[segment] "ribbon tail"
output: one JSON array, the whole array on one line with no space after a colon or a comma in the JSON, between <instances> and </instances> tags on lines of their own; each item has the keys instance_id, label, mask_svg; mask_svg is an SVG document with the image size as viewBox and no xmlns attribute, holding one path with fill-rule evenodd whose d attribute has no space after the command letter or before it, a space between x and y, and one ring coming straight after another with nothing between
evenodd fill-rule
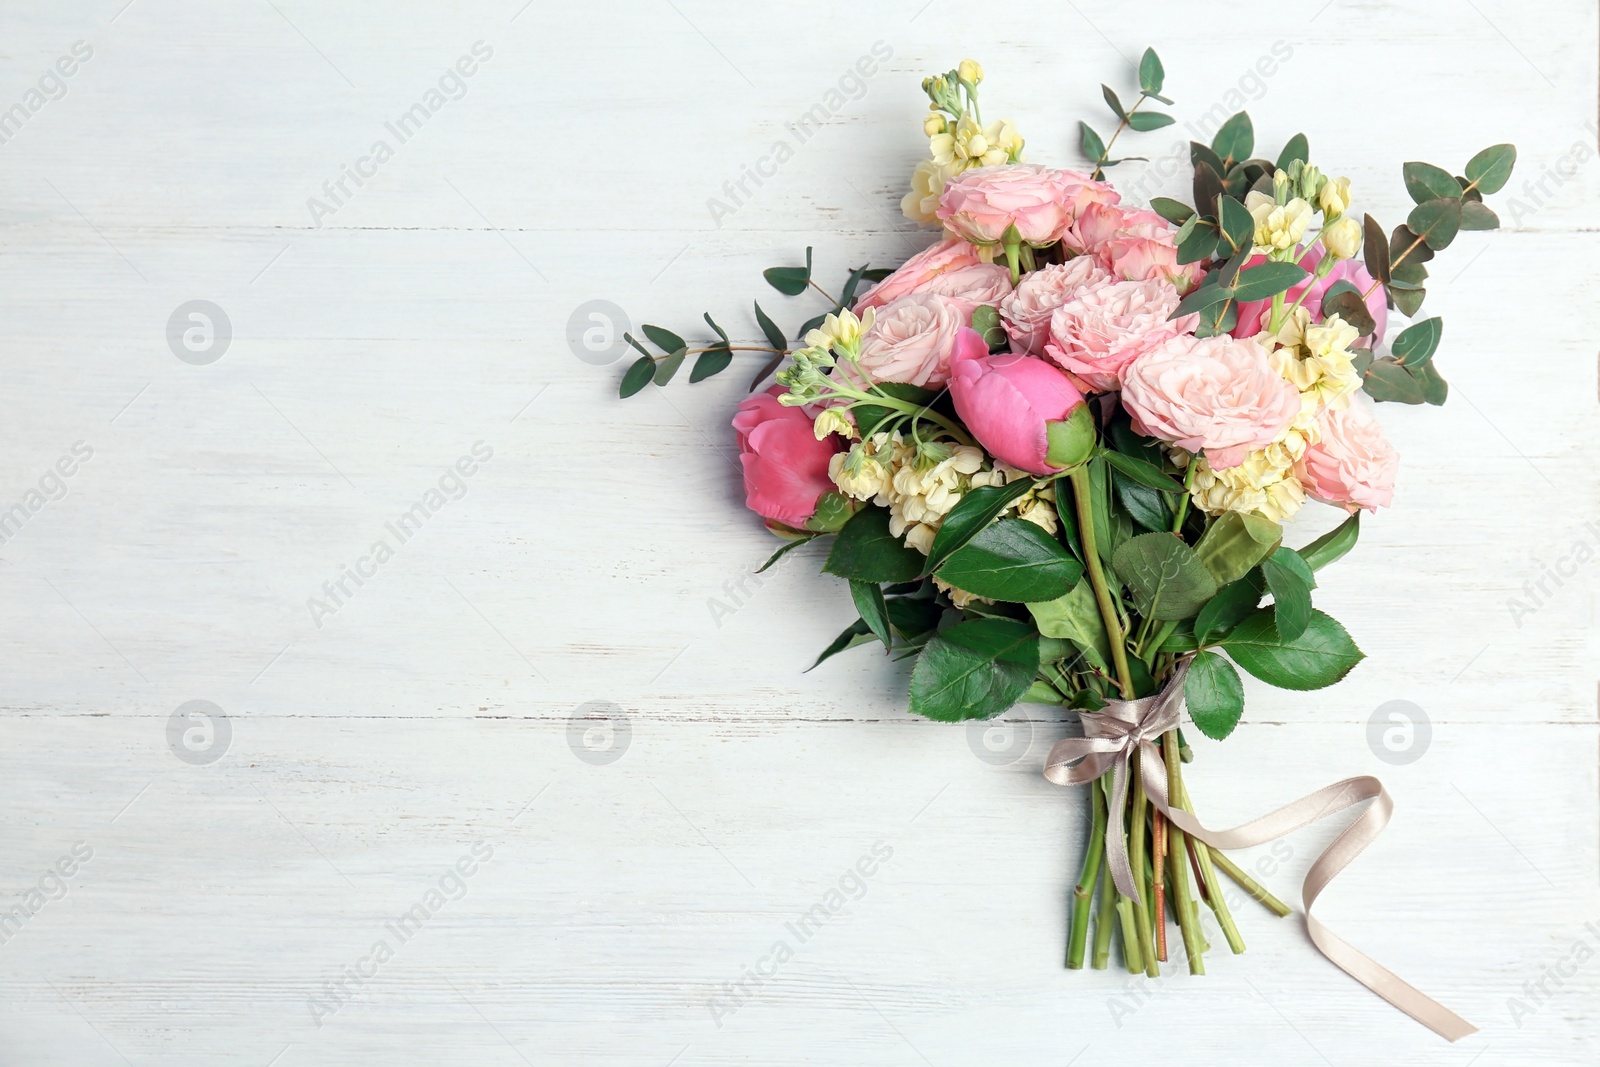
<instances>
[{"instance_id":1,"label":"ribbon tail","mask_svg":"<svg viewBox=\"0 0 1600 1067\"><path fill-rule=\"evenodd\" d=\"M1138 904L1142 903L1128 853L1124 826L1129 776L1129 765L1127 759L1119 759L1113 767L1105 836L1105 853L1112 880L1118 891Z\"/></svg>"},{"instance_id":2,"label":"ribbon tail","mask_svg":"<svg viewBox=\"0 0 1600 1067\"><path fill-rule=\"evenodd\" d=\"M1226 830L1208 830L1189 812L1169 806L1167 771L1160 760L1141 760L1142 778L1151 801L1176 827L1214 848L1233 849L1266 843L1360 802L1372 802L1314 861L1303 882L1302 895L1308 937L1325 957L1375 994L1452 1043L1475 1032L1477 1028L1331 932L1311 914L1312 905L1327 886L1383 831L1393 810L1393 800L1376 777L1362 776L1340 781L1290 803L1254 821Z\"/></svg>"}]
</instances>

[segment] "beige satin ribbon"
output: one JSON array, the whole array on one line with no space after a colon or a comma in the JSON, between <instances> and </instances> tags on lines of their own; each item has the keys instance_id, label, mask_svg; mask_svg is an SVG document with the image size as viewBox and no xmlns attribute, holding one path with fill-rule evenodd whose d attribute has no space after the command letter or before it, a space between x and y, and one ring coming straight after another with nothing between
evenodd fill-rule
<instances>
[{"instance_id":1,"label":"beige satin ribbon","mask_svg":"<svg viewBox=\"0 0 1600 1067\"><path fill-rule=\"evenodd\" d=\"M1053 784L1086 784L1108 773L1112 775L1106 835L1107 864L1118 890L1135 901L1140 898L1127 853L1123 825L1130 764L1135 751L1141 752L1141 779L1152 804L1180 830L1213 847L1228 850L1263 844L1363 801L1372 802L1312 864L1303 881L1302 897L1307 935L1323 955L1380 997L1453 1043L1478 1029L1331 932L1310 913L1314 903L1327 885L1379 835L1391 817L1394 803L1377 778L1362 775L1334 783L1241 826L1219 831L1206 828L1190 813L1170 806L1166 768L1155 741L1179 723L1184 677L1189 663L1183 662L1160 694L1131 701L1110 701L1100 712L1080 714L1086 736L1059 741L1051 748L1044 774Z\"/></svg>"}]
</instances>

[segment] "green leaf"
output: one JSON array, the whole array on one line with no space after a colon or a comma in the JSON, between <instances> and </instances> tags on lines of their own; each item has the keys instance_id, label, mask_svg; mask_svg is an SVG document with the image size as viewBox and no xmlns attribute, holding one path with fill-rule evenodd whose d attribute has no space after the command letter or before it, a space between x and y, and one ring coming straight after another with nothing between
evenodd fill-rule
<instances>
[{"instance_id":1,"label":"green leaf","mask_svg":"<svg viewBox=\"0 0 1600 1067\"><path fill-rule=\"evenodd\" d=\"M1409 368L1416 368L1428 363L1435 353L1442 337L1442 318L1434 317L1413 324L1396 336L1392 344L1392 350L1396 360Z\"/></svg>"},{"instance_id":2,"label":"green leaf","mask_svg":"<svg viewBox=\"0 0 1600 1067\"><path fill-rule=\"evenodd\" d=\"M1128 477L1119 471L1113 471L1113 483L1117 498L1125 511L1141 526L1150 531L1169 531L1173 522L1173 516L1167 505L1167 498L1163 493Z\"/></svg>"},{"instance_id":3,"label":"green leaf","mask_svg":"<svg viewBox=\"0 0 1600 1067\"><path fill-rule=\"evenodd\" d=\"M1220 209L1219 217L1223 236L1229 243L1235 253L1253 246L1256 226L1253 218L1242 202L1232 197L1219 197Z\"/></svg>"},{"instance_id":4,"label":"green leaf","mask_svg":"<svg viewBox=\"0 0 1600 1067\"><path fill-rule=\"evenodd\" d=\"M1216 653L1202 651L1195 656L1185 677L1184 692L1185 702L1191 718L1203 734L1214 740L1224 740L1233 730L1242 716L1244 697L1242 683L1232 664Z\"/></svg>"},{"instance_id":5,"label":"green leaf","mask_svg":"<svg viewBox=\"0 0 1600 1067\"><path fill-rule=\"evenodd\" d=\"M1111 657L1109 643L1091 584L1086 580L1081 580L1062 597L1048 601L1027 603L1028 608L1040 633L1045 637L1070 641L1082 651L1092 664L1103 669L1107 668Z\"/></svg>"},{"instance_id":6,"label":"green leaf","mask_svg":"<svg viewBox=\"0 0 1600 1067\"><path fill-rule=\"evenodd\" d=\"M1028 689L1039 666L1039 641L1032 628L1018 621L1000 618L973 619L944 629L931 638L916 661L910 684L910 711L939 722L992 718L1014 705Z\"/></svg>"},{"instance_id":7,"label":"green leaf","mask_svg":"<svg viewBox=\"0 0 1600 1067\"><path fill-rule=\"evenodd\" d=\"M1198 262L1211 256L1216 249L1218 242L1218 232L1215 222L1195 216L1188 220L1174 237L1177 247L1179 264L1185 264Z\"/></svg>"},{"instance_id":8,"label":"green leaf","mask_svg":"<svg viewBox=\"0 0 1600 1067\"><path fill-rule=\"evenodd\" d=\"M936 630L945 609L933 599L903 596L886 599L886 607L889 620L893 627L908 639L916 639Z\"/></svg>"},{"instance_id":9,"label":"green leaf","mask_svg":"<svg viewBox=\"0 0 1600 1067\"><path fill-rule=\"evenodd\" d=\"M1285 262L1267 262L1241 271L1233 295L1238 301L1245 302L1266 299L1288 290L1309 276L1309 272L1297 264Z\"/></svg>"},{"instance_id":10,"label":"green leaf","mask_svg":"<svg viewBox=\"0 0 1600 1067\"><path fill-rule=\"evenodd\" d=\"M663 386L669 383L687 357L685 348L679 348L665 357L657 364L653 379L657 386Z\"/></svg>"},{"instance_id":11,"label":"green leaf","mask_svg":"<svg viewBox=\"0 0 1600 1067\"><path fill-rule=\"evenodd\" d=\"M767 560L755 573L759 574L764 572L770 568L786 554L794 549L814 540L819 534L811 534L803 537L798 537L788 541L770 556Z\"/></svg>"},{"instance_id":12,"label":"green leaf","mask_svg":"<svg viewBox=\"0 0 1600 1067\"><path fill-rule=\"evenodd\" d=\"M762 331L771 346L781 352L787 349L786 339L784 334L760 307L758 302L754 302L754 308L756 317Z\"/></svg>"},{"instance_id":13,"label":"green leaf","mask_svg":"<svg viewBox=\"0 0 1600 1067\"><path fill-rule=\"evenodd\" d=\"M1425 284L1428 277L1428 269L1422 262L1406 262L1392 266L1390 288L1395 289L1421 290L1425 288Z\"/></svg>"},{"instance_id":14,"label":"green leaf","mask_svg":"<svg viewBox=\"0 0 1600 1067\"><path fill-rule=\"evenodd\" d=\"M1387 283L1390 278L1390 249L1381 226L1372 215L1368 214L1364 218L1364 257L1369 273L1380 282Z\"/></svg>"},{"instance_id":15,"label":"green leaf","mask_svg":"<svg viewBox=\"0 0 1600 1067\"><path fill-rule=\"evenodd\" d=\"M1137 132L1146 132L1172 125L1175 121L1174 117L1162 113L1147 111L1139 111L1128 115L1128 122L1129 128Z\"/></svg>"},{"instance_id":16,"label":"green leaf","mask_svg":"<svg viewBox=\"0 0 1600 1067\"><path fill-rule=\"evenodd\" d=\"M1170 317L1169 321L1221 304L1231 299L1233 295L1231 288L1220 284L1213 283L1200 285L1182 299Z\"/></svg>"},{"instance_id":17,"label":"green leaf","mask_svg":"<svg viewBox=\"0 0 1600 1067\"><path fill-rule=\"evenodd\" d=\"M1226 512L1213 520L1194 548L1199 558L1220 585L1227 585L1241 579L1281 544L1282 530L1280 525L1254 513Z\"/></svg>"},{"instance_id":18,"label":"green leaf","mask_svg":"<svg viewBox=\"0 0 1600 1067\"><path fill-rule=\"evenodd\" d=\"M983 528L964 546L950 555L938 569L937 574L944 581L961 590L993 600L1017 603L1051 600L1066 594L1083 575L1083 567L1049 534L1033 523L1014 518L1003 518Z\"/></svg>"},{"instance_id":19,"label":"green leaf","mask_svg":"<svg viewBox=\"0 0 1600 1067\"><path fill-rule=\"evenodd\" d=\"M1195 614L1217 591L1217 583L1193 549L1171 533L1150 533L1133 537L1114 552L1113 565L1118 575L1132 590L1136 606L1142 615L1161 620L1181 620Z\"/></svg>"},{"instance_id":20,"label":"green leaf","mask_svg":"<svg viewBox=\"0 0 1600 1067\"><path fill-rule=\"evenodd\" d=\"M1376 328L1376 323L1363 298L1363 291L1347 279L1342 279L1328 288L1322 300L1321 309L1324 318L1336 314L1357 330L1360 337L1372 334Z\"/></svg>"},{"instance_id":21,"label":"green leaf","mask_svg":"<svg viewBox=\"0 0 1600 1067\"><path fill-rule=\"evenodd\" d=\"M1421 162L1408 162L1403 165L1404 181L1408 192L1418 205L1435 198L1460 198L1463 194L1463 188L1449 172L1436 166Z\"/></svg>"},{"instance_id":22,"label":"green leaf","mask_svg":"<svg viewBox=\"0 0 1600 1067\"><path fill-rule=\"evenodd\" d=\"M857 290L869 267L865 266L853 269L850 274L840 296L840 305L843 309L853 306Z\"/></svg>"},{"instance_id":23,"label":"green leaf","mask_svg":"<svg viewBox=\"0 0 1600 1067\"><path fill-rule=\"evenodd\" d=\"M679 335L663 328L652 325L646 324L641 326L641 330L649 340L665 352L670 353L687 347L686 343Z\"/></svg>"},{"instance_id":24,"label":"green leaf","mask_svg":"<svg viewBox=\"0 0 1600 1067\"><path fill-rule=\"evenodd\" d=\"M1204 644L1225 633L1252 614L1261 599L1263 585L1258 576L1253 573L1223 587L1197 614L1193 630L1198 641Z\"/></svg>"},{"instance_id":25,"label":"green leaf","mask_svg":"<svg viewBox=\"0 0 1600 1067\"><path fill-rule=\"evenodd\" d=\"M1106 158L1106 149L1103 139L1086 122L1080 121L1080 145L1083 155L1091 162L1097 162Z\"/></svg>"},{"instance_id":26,"label":"green leaf","mask_svg":"<svg viewBox=\"0 0 1600 1067\"><path fill-rule=\"evenodd\" d=\"M1309 149L1307 137L1304 133L1297 133L1286 144L1276 160L1276 169L1287 170L1294 159L1309 163Z\"/></svg>"},{"instance_id":27,"label":"green leaf","mask_svg":"<svg viewBox=\"0 0 1600 1067\"><path fill-rule=\"evenodd\" d=\"M1180 227L1196 215L1194 210L1181 202L1171 198L1157 196L1150 201L1150 208L1169 222Z\"/></svg>"},{"instance_id":28,"label":"green leaf","mask_svg":"<svg viewBox=\"0 0 1600 1067\"><path fill-rule=\"evenodd\" d=\"M1184 492L1182 484L1166 474L1153 464L1141 459L1108 449L1101 449L1099 454L1112 466L1134 481L1154 489L1169 493L1180 494Z\"/></svg>"},{"instance_id":29,"label":"green leaf","mask_svg":"<svg viewBox=\"0 0 1600 1067\"><path fill-rule=\"evenodd\" d=\"M780 352L774 355L753 377L749 386L749 391L753 392L770 376L777 370L784 360L786 353Z\"/></svg>"},{"instance_id":30,"label":"green leaf","mask_svg":"<svg viewBox=\"0 0 1600 1067\"><path fill-rule=\"evenodd\" d=\"M1501 190L1510 179L1517 157L1517 150L1513 144L1500 144L1485 149L1473 157L1466 166L1465 175L1480 193L1492 194Z\"/></svg>"},{"instance_id":31,"label":"green leaf","mask_svg":"<svg viewBox=\"0 0 1600 1067\"><path fill-rule=\"evenodd\" d=\"M652 381L655 373L656 365L652 356L642 356L629 366L623 377L619 389L620 398L626 398L636 394Z\"/></svg>"},{"instance_id":32,"label":"green leaf","mask_svg":"<svg viewBox=\"0 0 1600 1067\"><path fill-rule=\"evenodd\" d=\"M852 598L862 621L866 623L871 632L888 648L892 646L892 635L890 631L890 623L881 587L878 583L856 580L851 580L849 584Z\"/></svg>"},{"instance_id":33,"label":"green leaf","mask_svg":"<svg viewBox=\"0 0 1600 1067\"><path fill-rule=\"evenodd\" d=\"M1196 329L1196 336L1202 338L1231 333L1238 321L1238 305L1233 299L1224 303L1213 305L1199 313L1200 319Z\"/></svg>"},{"instance_id":34,"label":"green leaf","mask_svg":"<svg viewBox=\"0 0 1600 1067\"><path fill-rule=\"evenodd\" d=\"M1374 400L1396 402L1408 404L1420 404L1426 402L1421 385L1408 369L1389 357L1373 360L1363 376L1363 388Z\"/></svg>"},{"instance_id":35,"label":"green leaf","mask_svg":"<svg viewBox=\"0 0 1600 1067\"><path fill-rule=\"evenodd\" d=\"M624 340L637 351L642 355L653 359L654 355L629 333L624 333Z\"/></svg>"},{"instance_id":36,"label":"green leaf","mask_svg":"<svg viewBox=\"0 0 1600 1067\"><path fill-rule=\"evenodd\" d=\"M1284 640L1299 639L1309 624L1312 607L1310 594L1315 585L1315 579L1308 565L1292 548L1280 547L1262 563L1262 573L1274 601L1273 607L1276 631Z\"/></svg>"},{"instance_id":37,"label":"green leaf","mask_svg":"<svg viewBox=\"0 0 1600 1067\"><path fill-rule=\"evenodd\" d=\"M1010 505L1033 488L1032 479L1019 479L1004 486L979 486L966 492L946 516L935 536L925 563L919 570L923 576L930 574L955 552L964 546ZM1065 488L1058 482L1058 493Z\"/></svg>"},{"instance_id":38,"label":"green leaf","mask_svg":"<svg viewBox=\"0 0 1600 1067\"><path fill-rule=\"evenodd\" d=\"M1251 157L1254 145L1254 132L1251 120L1247 112L1241 112L1232 116L1221 125L1214 138L1212 148L1228 167Z\"/></svg>"},{"instance_id":39,"label":"green leaf","mask_svg":"<svg viewBox=\"0 0 1600 1067\"><path fill-rule=\"evenodd\" d=\"M890 514L887 508L868 506L856 513L839 531L823 569L827 573L850 579L880 583L909 581L918 577L923 557L916 549L906 546L889 531Z\"/></svg>"},{"instance_id":40,"label":"green leaf","mask_svg":"<svg viewBox=\"0 0 1600 1067\"><path fill-rule=\"evenodd\" d=\"M730 338L726 331L715 322L708 313L703 313L704 320L708 325L719 337L724 344L730 344Z\"/></svg>"},{"instance_id":41,"label":"green leaf","mask_svg":"<svg viewBox=\"0 0 1600 1067\"><path fill-rule=\"evenodd\" d=\"M733 357L731 350L724 347L708 348L698 356L690 374L690 383L697 383L724 370L731 364Z\"/></svg>"},{"instance_id":42,"label":"green leaf","mask_svg":"<svg viewBox=\"0 0 1600 1067\"><path fill-rule=\"evenodd\" d=\"M1441 250L1450 244L1459 232L1462 214L1462 205L1460 199L1448 198L1438 198L1424 202L1413 209L1407 220L1408 227L1424 240L1430 249Z\"/></svg>"},{"instance_id":43,"label":"green leaf","mask_svg":"<svg viewBox=\"0 0 1600 1067\"><path fill-rule=\"evenodd\" d=\"M1281 688L1304 691L1323 688L1341 680L1364 656L1341 625L1323 612L1313 609L1306 631L1293 640L1284 639L1277 633L1272 610L1262 609L1243 621L1220 643L1241 667L1262 681Z\"/></svg>"},{"instance_id":44,"label":"green leaf","mask_svg":"<svg viewBox=\"0 0 1600 1067\"><path fill-rule=\"evenodd\" d=\"M808 671L813 669L827 659L840 652L873 639L868 625L863 621L858 619L843 631L819 656Z\"/></svg>"},{"instance_id":45,"label":"green leaf","mask_svg":"<svg viewBox=\"0 0 1600 1067\"><path fill-rule=\"evenodd\" d=\"M980 304L975 307L971 316L971 328L981 335L992 352L999 346L1007 345L1008 337L1002 325L998 309L994 305Z\"/></svg>"},{"instance_id":46,"label":"green leaf","mask_svg":"<svg viewBox=\"0 0 1600 1067\"><path fill-rule=\"evenodd\" d=\"M1396 227L1391 236L1389 244L1389 257L1393 264L1412 264L1425 263L1434 258L1434 251L1408 226L1403 224Z\"/></svg>"},{"instance_id":47,"label":"green leaf","mask_svg":"<svg viewBox=\"0 0 1600 1067\"><path fill-rule=\"evenodd\" d=\"M1102 94L1106 103L1119 120L1126 120L1127 113L1116 93L1108 85L1102 84Z\"/></svg>"},{"instance_id":48,"label":"green leaf","mask_svg":"<svg viewBox=\"0 0 1600 1067\"><path fill-rule=\"evenodd\" d=\"M1436 363L1431 362L1411 370L1422 391L1424 400L1427 404L1435 406L1443 405L1448 397L1448 385L1439 373Z\"/></svg>"},{"instance_id":49,"label":"green leaf","mask_svg":"<svg viewBox=\"0 0 1600 1067\"><path fill-rule=\"evenodd\" d=\"M1159 94L1163 88L1165 73L1164 66L1153 48L1147 48L1143 54L1139 66L1139 83L1142 92L1146 94Z\"/></svg>"},{"instance_id":50,"label":"green leaf","mask_svg":"<svg viewBox=\"0 0 1600 1067\"><path fill-rule=\"evenodd\" d=\"M1413 316L1417 314L1426 295L1425 289L1406 289L1390 286L1387 291L1390 298L1398 309L1407 316Z\"/></svg>"},{"instance_id":51,"label":"green leaf","mask_svg":"<svg viewBox=\"0 0 1600 1067\"><path fill-rule=\"evenodd\" d=\"M1313 572L1319 570L1343 557L1356 545L1359 535L1359 512L1352 514L1340 525L1299 550L1299 554Z\"/></svg>"},{"instance_id":52,"label":"green leaf","mask_svg":"<svg viewBox=\"0 0 1600 1067\"><path fill-rule=\"evenodd\" d=\"M1465 201L1462 208L1461 229L1467 231L1480 231L1497 229L1500 225L1500 219L1494 211L1480 202Z\"/></svg>"},{"instance_id":53,"label":"green leaf","mask_svg":"<svg viewBox=\"0 0 1600 1067\"><path fill-rule=\"evenodd\" d=\"M810 277L809 263L807 267L777 267L765 269L763 276L772 287L785 295L796 296L806 290Z\"/></svg>"}]
</instances>

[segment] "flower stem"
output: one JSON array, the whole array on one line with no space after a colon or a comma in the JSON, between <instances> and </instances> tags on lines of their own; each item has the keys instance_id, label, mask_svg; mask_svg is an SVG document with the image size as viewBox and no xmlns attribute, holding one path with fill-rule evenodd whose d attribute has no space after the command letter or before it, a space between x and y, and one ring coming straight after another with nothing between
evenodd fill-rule
<instances>
[{"instance_id":1,"label":"flower stem","mask_svg":"<svg viewBox=\"0 0 1600 1067\"><path fill-rule=\"evenodd\" d=\"M1128 824L1130 864L1136 880L1143 882L1143 900L1134 908L1137 925L1138 945L1148 977L1159 977L1158 959L1153 941L1151 917L1148 909L1150 900L1149 880L1144 878L1147 859L1145 825L1148 800L1140 777L1139 762L1143 753L1134 755L1129 772L1133 780L1133 795L1131 819Z\"/></svg>"},{"instance_id":2,"label":"flower stem","mask_svg":"<svg viewBox=\"0 0 1600 1067\"><path fill-rule=\"evenodd\" d=\"M1107 816L1106 802L1098 789L1091 789L1093 804L1092 825L1085 852L1083 869L1073 893L1073 906L1069 936L1066 965L1070 969L1082 969L1086 951L1090 908L1099 874L1104 847Z\"/></svg>"},{"instance_id":3,"label":"flower stem","mask_svg":"<svg viewBox=\"0 0 1600 1067\"><path fill-rule=\"evenodd\" d=\"M1127 658L1125 635L1107 585L1098 549L1087 465L1081 465L1069 474L1090 580L1106 632L1122 699L1131 701L1136 695Z\"/></svg>"},{"instance_id":4,"label":"flower stem","mask_svg":"<svg viewBox=\"0 0 1600 1067\"><path fill-rule=\"evenodd\" d=\"M1152 813L1153 881L1153 890L1155 914L1154 919L1154 936L1157 958L1164 963L1168 958L1166 938L1166 901L1163 869L1168 845L1166 819L1157 811Z\"/></svg>"},{"instance_id":5,"label":"flower stem","mask_svg":"<svg viewBox=\"0 0 1600 1067\"><path fill-rule=\"evenodd\" d=\"M1215 865L1242 887L1247 893L1280 917L1286 917L1291 914L1291 908L1273 895L1221 851L1208 846L1207 850L1211 855Z\"/></svg>"},{"instance_id":6,"label":"flower stem","mask_svg":"<svg viewBox=\"0 0 1600 1067\"><path fill-rule=\"evenodd\" d=\"M1187 835L1174 826L1169 828L1170 834L1168 856L1174 903L1191 974L1200 975L1205 973L1201 932L1198 923L1198 913L1191 893L1187 860ZM1174 736L1170 731L1163 739L1162 745L1170 789L1176 780L1176 770L1179 760Z\"/></svg>"},{"instance_id":7,"label":"flower stem","mask_svg":"<svg viewBox=\"0 0 1600 1067\"><path fill-rule=\"evenodd\" d=\"M1104 970L1108 966L1111 942L1117 911L1115 886L1110 875L1108 857L1102 853L1098 902L1095 919L1092 959L1093 969ZM1098 794L1100 790L1097 784L1094 788Z\"/></svg>"}]
</instances>

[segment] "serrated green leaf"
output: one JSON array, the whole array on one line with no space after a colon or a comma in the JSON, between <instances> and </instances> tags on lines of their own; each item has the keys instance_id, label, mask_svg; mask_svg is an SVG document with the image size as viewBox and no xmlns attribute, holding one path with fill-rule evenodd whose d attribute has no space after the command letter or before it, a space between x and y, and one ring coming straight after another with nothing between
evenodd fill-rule
<instances>
[{"instance_id":1,"label":"serrated green leaf","mask_svg":"<svg viewBox=\"0 0 1600 1067\"><path fill-rule=\"evenodd\" d=\"M1359 512L1355 512L1337 527L1313 541L1298 552L1310 569L1314 572L1342 558L1356 545L1359 537Z\"/></svg>"},{"instance_id":2,"label":"serrated green leaf","mask_svg":"<svg viewBox=\"0 0 1600 1067\"><path fill-rule=\"evenodd\" d=\"M814 669L824 661L842 651L873 640L870 629L864 621L857 619L838 636L818 657L807 671Z\"/></svg>"},{"instance_id":3,"label":"serrated green leaf","mask_svg":"<svg viewBox=\"0 0 1600 1067\"><path fill-rule=\"evenodd\" d=\"M1104 670L1110 663L1110 648L1091 583L1086 580L1081 580L1063 596L1044 602L1029 602L1027 606L1040 633L1046 637L1070 641L1082 651L1092 664Z\"/></svg>"},{"instance_id":4,"label":"serrated green leaf","mask_svg":"<svg viewBox=\"0 0 1600 1067\"><path fill-rule=\"evenodd\" d=\"M1113 487L1118 501L1133 520L1145 529L1151 531L1169 531L1172 525L1173 518L1164 493L1113 470Z\"/></svg>"},{"instance_id":5,"label":"serrated green leaf","mask_svg":"<svg viewBox=\"0 0 1600 1067\"><path fill-rule=\"evenodd\" d=\"M1217 591L1217 583L1193 549L1171 533L1150 533L1134 537L1119 547L1113 555L1113 565L1119 577L1131 590L1140 614L1164 621L1185 619L1196 613Z\"/></svg>"},{"instance_id":6,"label":"serrated green leaf","mask_svg":"<svg viewBox=\"0 0 1600 1067\"><path fill-rule=\"evenodd\" d=\"M866 623L870 631L888 648L892 646L892 637L887 610L881 587L878 583L855 580L851 580L849 584L852 598L862 621Z\"/></svg>"},{"instance_id":7,"label":"serrated green leaf","mask_svg":"<svg viewBox=\"0 0 1600 1067\"><path fill-rule=\"evenodd\" d=\"M1260 609L1241 623L1220 644L1241 667L1262 681L1281 688L1304 691L1323 688L1341 680L1365 657L1341 625L1323 612L1313 609L1306 630L1295 639L1285 639L1278 634L1271 609Z\"/></svg>"},{"instance_id":8,"label":"serrated green leaf","mask_svg":"<svg viewBox=\"0 0 1600 1067\"><path fill-rule=\"evenodd\" d=\"M1258 572L1253 572L1245 577L1224 586L1197 613L1194 623L1194 633L1200 644L1208 643L1228 631L1253 613L1261 598L1263 585Z\"/></svg>"},{"instance_id":9,"label":"serrated green leaf","mask_svg":"<svg viewBox=\"0 0 1600 1067\"><path fill-rule=\"evenodd\" d=\"M874 506L867 506L858 511L838 532L823 569L827 573L850 579L882 583L903 582L918 578L923 558L918 551L905 545L889 531L890 515L888 509Z\"/></svg>"},{"instance_id":10,"label":"serrated green leaf","mask_svg":"<svg viewBox=\"0 0 1600 1067\"><path fill-rule=\"evenodd\" d=\"M1006 485L976 487L963 494L957 503L945 517L936 534L925 563L921 569L922 577L930 574L955 552L965 545L1010 505L1033 488L1034 483L1029 479L1019 479Z\"/></svg>"},{"instance_id":11,"label":"serrated green leaf","mask_svg":"<svg viewBox=\"0 0 1600 1067\"><path fill-rule=\"evenodd\" d=\"M1221 586L1239 581L1281 544L1282 526L1256 514L1230 511L1224 513L1213 520L1195 547L1198 557Z\"/></svg>"},{"instance_id":12,"label":"serrated green leaf","mask_svg":"<svg viewBox=\"0 0 1600 1067\"><path fill-rule=\"evenodd\" d=\"M788 541L771 555L767 560L755 573L759 574L765 572L789 552L815 539L821 534L810 534L805 536L795 538Z\"/></svg>"},{"instance_id":13,"label":"serrated green leaf","mask_svg":"<svg viewBox=\"0 0 1600 1067\"><path fill-rule=\"evenodd\" d=\"M1197 652L1184 679L1184 699L1190 717L1201 732L1213 740L1223 740L1233 731L1242 716L1244 697L1242 683L1232 664L1215 652Z\"/></svg>"},{"instance_id":14,"label":"serrated green leaf","mask_svg":"<svg viewBox=\"0 0 1600 1067\"><path fill-rule=\"evenodd\" d=\"M1263 577L1274 600L1273 609L1276 630L1283 640L1292 641L1300 637L1309 624L1311 611L1311 591L1315 584L1314 576L1305 561L1292 549L1280 547L1262 563Z\"/></svg>"},{"instance_id":15,"label":"serrated green leaf","mask_svg":"<svg viewBox=\"0 0 1600 1067\"><path fill-rule=\"evenodd\" d=\"M937 570L938 577L956 588L993 600L1015 603L1052 600L1067 593L1083 575L1083 567L1049 534L1033 523L1018 518L1002 518L980 530L967 544L950 555Z\"/></svg>"},{"instance_id":16,"label":"serrated green leaf","mask_svg":"<svg viewBox=\"0 0 1600 1067\"><path fill-rule=\"evenodd\" d=\"M910 711L941 722L992 718L1013 706L1028 689L1039 666L1039 642L1031 627L1011 619L981 618L960 623L934 634L922 651L913 670L910 687Z\"/></svg>"}]
</instances>

